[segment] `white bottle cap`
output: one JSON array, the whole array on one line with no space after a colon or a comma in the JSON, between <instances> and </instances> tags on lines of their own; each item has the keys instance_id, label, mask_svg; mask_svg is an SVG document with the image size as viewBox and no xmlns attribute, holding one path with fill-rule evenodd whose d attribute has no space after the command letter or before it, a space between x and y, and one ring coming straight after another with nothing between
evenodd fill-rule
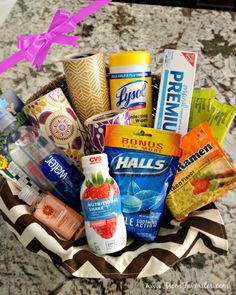
<instances>
[{"instance_id":1,"label":"white bottle cap","mask_svg":"<svg viewBox=\"0 0 236 295\"><path fill-rule=\"evenodd\" d=\"M10 125L15 122L16 122L16 118L10 113L5 109L4 108L0 108L0 133L4 132L5 129Z\"/></svg>"},{"instance_id":2,"label":"white bottle cap","mask_svg":"<svg viewBox=\"0 0 236 295\"><path fill-rule=\"evenodd\" d=\"M82 157L81 160L83 169L91 168L97 166L97 165L101 166L108 167L108 159L106 154L104 153L100 153L102 154L96 154Z\"/></svg>"},{"instance_id":3,"label":"white bottle cap","mask_svg":"<svg viewBox=\"0 0 236 295\"><path fill-rule=\"evenodd\" d=\"M23 200L26 203L31 206L33 205L41 199L40 196L39 192L38 192L30 186L26 185L20 192L18 195L19 199Z\"/></svg>"}]
</instances>

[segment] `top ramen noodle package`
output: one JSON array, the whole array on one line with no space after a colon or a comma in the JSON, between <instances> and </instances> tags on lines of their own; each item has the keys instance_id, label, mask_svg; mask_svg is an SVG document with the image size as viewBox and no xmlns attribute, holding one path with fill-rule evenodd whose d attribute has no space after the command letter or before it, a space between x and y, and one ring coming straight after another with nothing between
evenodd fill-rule
<instances>
[{"instance_id":1,"label":"top ramen noodle package","mask_svg":"<svg viewBox=\"0 0 236 295\"><path fill-rule=\"evenodd\" d=\"M180 220L186 217L192 212L208 204L236 185L236 171L215 138L214 138L207 122L204 122L191 130L181 139L181 146L183 150L183 155L181 156L176 177L170 192L167 198L166 203L174 217L178 220Z\"/></svg>"},{"instance_id":2,"label":"top ramen noodle package","mask_svg":"<svg viewBox=\"0 0 236 295\"><path fill-rule=\"evenodd\" d=\"M174 179L178 165L180 155L181 155L180 143L181 135L176 133L149 128L134 126L110 125L106 126L105 151L108 156L110 172L119 185L121 197L122 209L124 216L128 235L132 237L151 241L155 240L160 227L160 223L163 213L165 204L165 200Z\"/></svg>"}]
</instances>

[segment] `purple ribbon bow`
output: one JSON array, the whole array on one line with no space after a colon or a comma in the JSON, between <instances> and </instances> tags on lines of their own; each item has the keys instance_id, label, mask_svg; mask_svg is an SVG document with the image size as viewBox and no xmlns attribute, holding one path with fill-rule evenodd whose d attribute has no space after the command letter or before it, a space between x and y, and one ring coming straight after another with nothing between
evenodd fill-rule
<instances>
[{"instance_id":1,"label":"purple ribbon bow","mask_svg":"<svg viewBox=\"0 0 236 295\"><path fill-rule=\"evenodd\" d=\"M67 35L67 33L74 31L74 30L79 22L85 19L93 13L113 0L96 0L81 10L70 17L69 13L65 10L59 10L56 12L48 30L46 33L29 35L30 36L22 36L18 37L17 44L19 51L0 63L0 74L6 71L15 65L22 60L24 60L32 63L33 66L37 66L40 70L50 48L53 43L69 45L76 46L80 37Z\"/></svg>"}]
</instances>

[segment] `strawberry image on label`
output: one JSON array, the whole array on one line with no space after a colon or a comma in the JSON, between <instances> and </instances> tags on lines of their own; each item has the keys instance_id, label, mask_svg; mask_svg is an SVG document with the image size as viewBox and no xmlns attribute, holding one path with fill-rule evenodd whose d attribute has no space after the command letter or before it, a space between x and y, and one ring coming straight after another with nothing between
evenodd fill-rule
<instances>
[{"instance_id":1,"label":"strawberry image on label","mask_svg":"<svg viewBox=\"0 0 236 295\"><path fill-rule=\"evenodd\" d=\"M104 222L97 221L99 222L90 222L90 226L102 237L106 239L112 238L116 230L117 226L117 216L115 217L109 218L103 221Z\"/></svg>"},{"instance_id":2,"label":"strawberry image on label","mask_svg":"<svg viewBox=\"0 0 236 295\"><path fill-rule=\"evenodd\" d=\"M100 154L96 156L94 155L82 157L82 165L84 170L85 180L81 188L81 193L80 197L85 221L85 227L88 243L91 249L98 254L103 254L110 253L121 250L126 245L126 231L124 218L121 212L121 206L120 191L118 185L109 174L109 168L106 154Z\"/></svg>"},{"instance_id":3,"label":"strawberry image on label","mask_svg":"<svg viewBox=\"0 0 236 295\"><path fill-rule=\"evenodd\" d=\"M86 185L87 187L82 196L82 199L87 199L85 200L92 199L97 199L108 198L112 196L112 195L116 195L119 194L119 189L117 185L114 182L112 178L107 178L104 180L103 176L101 171L99 171L97 175L93 174L91 180L86 180Z\"/></svg>"},{"instance_id":4,"label":"strawberry image on label","mask_svg":"<svg viewBox=\"0 0 236 295\"><path fill-rule=\"evenodd\" d=\"M94 174L91 175L91 179L86 181L86 187L87 187L83 193L82 198L82 200L97 200L101 199L110 198L119 194L119 189L112 178L108 178L104 179L104 178L101 171L100 171L96 174L98 175ZM90 222L91 227L101 236L106 239L111 238L114 234L116 230L117 224L117 216L109 218L99 221Z\"/></svg>"}]
</instances>

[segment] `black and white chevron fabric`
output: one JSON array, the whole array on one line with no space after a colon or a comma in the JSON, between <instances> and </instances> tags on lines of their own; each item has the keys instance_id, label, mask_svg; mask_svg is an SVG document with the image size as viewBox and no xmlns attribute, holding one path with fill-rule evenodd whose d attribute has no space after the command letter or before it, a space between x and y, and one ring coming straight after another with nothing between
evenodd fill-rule
<instances>
[{"instance_id":1,"label":"black and white chevron fabric","mask_svg":"<svg viewBox=\"0 0 236 295\"><path fill-rule=\"evenodd\" d=\"M112 255L98 256L92 253L87 245L85 237L75 242L65 241L61 239L58 235L36 220L30 213L29 207L17 198L17 191L10 188L8 184L4 182L1 188L0 207L3 216L10 230L15 234L22 245L32 251L49 259L53 262L64 267L76 277L103 278L141 278L164 273L179 261L191 255L198 253L211 253L224 254L227 252L228 244L224 225L219 212L213 203L194 213L190 218L183 222L175 222L167 212L156 242L149 243L130 239L125 249Z\"/></svg>"}]
</instances>

